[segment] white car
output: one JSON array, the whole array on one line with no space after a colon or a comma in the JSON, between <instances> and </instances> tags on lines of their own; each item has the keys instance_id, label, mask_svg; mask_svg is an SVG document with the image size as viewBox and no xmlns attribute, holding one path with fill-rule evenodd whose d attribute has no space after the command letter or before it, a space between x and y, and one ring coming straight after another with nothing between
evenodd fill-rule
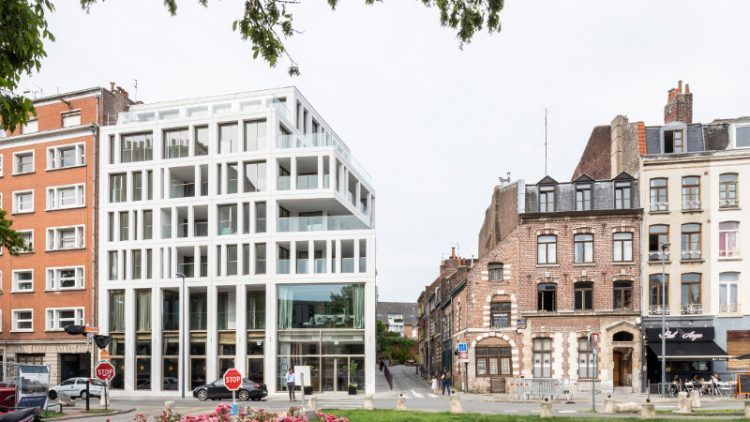
<instances>
[{"instance_id":1,"label":"white car","mask_svg":"<svg viewBox=\"0 0 750 422\"><path fill-rule=\"evenodd\" d=\"M76 378L71 378L64 381L59 385L51 387L50 390L54 390L60 393L64 393L71 397L79 397L85 400L86 396L86 384L87 378L81 377ZM98 397L104 394L104 383L97 380L92 380L89 385L89 395Z\"/></svg>"}]
</instances>

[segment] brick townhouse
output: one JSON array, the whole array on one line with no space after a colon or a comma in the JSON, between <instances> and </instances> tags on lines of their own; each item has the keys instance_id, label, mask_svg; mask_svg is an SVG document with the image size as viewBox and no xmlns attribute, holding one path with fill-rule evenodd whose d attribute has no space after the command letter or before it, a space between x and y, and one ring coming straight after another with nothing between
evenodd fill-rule
<instances>
[{"instance_id":1,"label":"brick townhouse","mask_svg":"<svg viewBox=\"0 0 750 422\"><path fill-rule=\"evenodd\" d=\"M0 207L7 211L15 229L24 237L31 249L14 257L4 250L0 256L0 362L11 362L50 365L52 383L73 376L88 375L90 371L90 348L81 337L71 337L62 330L68 324L96 325L96 266L96 182L99 126L115 119L118 112L126 109L130 103L127 92L113 85L110 90L98 87L49 96L33 100L38 115L14 132L0 131Z\"/></svg>"}]
</instances>

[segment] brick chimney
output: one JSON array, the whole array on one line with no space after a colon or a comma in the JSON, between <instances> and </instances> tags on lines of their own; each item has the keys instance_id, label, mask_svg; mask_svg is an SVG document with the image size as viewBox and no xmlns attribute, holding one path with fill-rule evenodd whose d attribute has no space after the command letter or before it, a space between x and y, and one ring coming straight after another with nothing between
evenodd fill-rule
<instances>
[{"instance_id":1,"label":"brick chimney","mask_svg":"<svg viewBox=\"0 0 750 422\"><path fill-rule=\"evenodd\" d=\"M678 121L686 123L692 123L693 101L693 97L688 84L685 85L685 89L683 93L682 81L680 79L677 88L673 88L668 91L668 101L664 108L664 120L666 124L674 121Z\"/></svg>"}]
</instances>

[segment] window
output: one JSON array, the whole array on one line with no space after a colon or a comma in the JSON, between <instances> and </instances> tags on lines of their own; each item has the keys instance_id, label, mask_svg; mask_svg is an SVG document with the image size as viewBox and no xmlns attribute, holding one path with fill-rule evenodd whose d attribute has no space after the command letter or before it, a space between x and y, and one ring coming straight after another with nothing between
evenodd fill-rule
<instances>
[{"instance_id":1,"label":"window","mask_svg":"<svg viewBox=\"0 0 750 422\"><path fill-rule=\"evenodd\" d=\"M669 258L668 252L664 251L664 256L662 256L662 246L668 243L669 230L669 226L665 225L653 225L649 227L649 260L654 261L663 259L668 260Z\"/></svg>"},{"instance_id":2,"label":"window","mask_svg":"<svg viewBox=\"0 0 750 422\"><path fill-rule=\"evenodd\" d=\"M264 119L259 121L249 121L244 123L245 135L245 151L253 151L266 148L266 123Z\"/></svg>"},{"instance_id":3,"label":"window","mask_svg":"<svg viewBox=\"0 0 750 422\"><path fill-rule=\"evenodd\" d=\"M489 281L503 281L503 263L489 263L488 266L488 275Z\"/></svg>"},{"instance_id":4,"label":"window","mask_svg":"<svg viewBox=\"0 0 750 422\"><path fill-rule=\"evenodd\" d=\"M580 184L576 186L576 210L580 211L592 209L591 204L591 191L592 185L590 184Z\"/></svg>"},{"instance_id":5,"label":"window","mask_svg":"<svg viewBox=\"0 0 750 422\"><path fill-rule=\"evenodd\" d=\"M682 252L681 260L697 260L701 259L701 225L694 223L682 224L682 234L681 238Z\"/></svg>"},{"instance_id":6,"label":"window","mask_svg":"<svg viewBox=\"0 0 750 422\"><path fill-rule=\"evenodd\" d=\"M218 208L219 219L218 224L218 234L221 235L237 234L237 205L235 204L233 205L220 205Z\"/></svg>"},{"instance_id":7,"label":"window","mask_svg":"<svg viewBox=\"0 0 750 422\"><path fill-rule=\"evenodd\" d=\"M613 283L613 309L632 309L633 286L633 282L624 280L620 280Z\"/></svg>"},{"instance_id":8,"label":"window","mask_svg":"<svg viewBox=\"0 0 750 422\"><path fill-rule=\"evenodd\" d=\"M203 156L208 154L208 147L209 143L208 138L208 126L202 126L200 127L196 127L194 131L194 155L199 156Z\"/></svg>"},{"instance_id":9,"label":"window","mask_svg":"<svg viewBox=\"0 0 750 422\"><path fill-rule=\"evenodd\" d=\"M739 312L738 300L739 272L725 272L719 274L719 313L735 313Z\"/></svg>"},{"instance_id":10,"label":"window","mask_svg":"<svg viewBox=\"0 0 750 422\"><path fill-rule=\"evenodd\" d=\"M719 192L720 208L734 208L739 206L738 199L738 175L735 173L726 173L720 175L719 182Z\"/></svg>"},{"instance_id":11,"label":"window","mask_svg":"<svg viewBox=\"0 0 750 422\"><path fill-rule=\"evenodd\" d=\"M575 282L574 285L574 308L577 310L593 310L593 283L589 282Z\"/></svg>"},{"instance_id":12,"label":"window","mask_svg":"<svg viewBox=\"0 0 750 422\"><path fill-rule=\"evenodd\" d=\"M165 159L189 157L189 133L187 129L173 129L163 131L163 149L162 154Z\"/></svg>"},{"instance_id":13,"label":"window","mask_svg":"<svg viewBox=\"0 0 750 422\"><path fill-rule=\"evenodd\" d=\"M666 178L654 178L649 181L650 187L650 211L655 212L668 210L668 183Z\"/></svg>"},{"instance_id":14,"label":"window","mask_svg":"<svg viewBox=\"0 0 750 422\"><path fill-rule=\"evenodd\" d=\"M77 289L82 289L84 286L84 267L67 267L65 268L48 268L47 271L46 290L50 291Z\"/></svg>"},{"instance_id":15,"label":"window","mask_svg":"<svg viewBox=\"0 0 750 422\"><path fill-rule=\"evenodd\" d=\"M12 282L13 280L12 291L15 292L33 292L33 270L29 269L25 270L14 270L12 273Z\"/></svg>"},{"instance_id":16,"label":"window","mask_svg":"<svg viewBox=\"0 0 750 422\"><path fill-rule=\"evenodd\" d=\"M476 361L476 377L487 376L511 375L511 352L509 347L477 347L475 351Z\"/></svg>"},{"instance_id":17,"label":"window","mask_svg":"<svg viewBox=\"0 0 750 422\"><path fill-rule=\"evenodd\" d=\"M142 176L142 172L138 171L132 173L132 192L131 201L141 201L143 197L143 189Z\"/></svg>"},{"instance_id":18,"label":"window","mask_svg":"<svg viewBox=\"0 0 750 422\"><path fill-rule=\"evenodd\" d=\"M120 149L120 162L123 163L146 161L152 160L153 156L153 136L150 132L148 133L122 135Z\"/></svg>"},{"instance_id":19,"label":"window","mask_svg":"<svg viewBox=\"0 0 750 422\"><path fill-rule=\"evenodd\" d=\"M13 310L12 315L12 331L33 332L33 310L29 309L24 309L22 310Z\"/></svg>"},{"instance_id":20,"label":"window","mask_svg":"<svg viewBox=\"0 0 750 422\"><path fill-rule=\"evenodd\" d=\"M574 263L589 263L593 262L593 234L574 234Z\"/></svg>"},{"instance_id":21,"label":"window","mask_svg":"<svg viewBox=\"0 0 750 422\"><path fill-rule=\"evenodd\" d=\"M47 331L62 331L67 325L84 325L84 308L67 308L65 309L47 309L46 326Z\"/></svg>"},{"instance_id":22,"label":"window","mask_svg":"<svg viewBox=\"0 0 750 422\"><path fill-rule=\"evenodd\" d=\"M16 214L26 213L30 213L34 212L34 190L29 190L27 191L13 192L13 213Z\"/></svg>"},{"instance_id":23,"label":"window","mask_svg":"<svg viewBox=\"0 0 750 422\"><path fill-rule=\"evenodd\" d=\"M613 262L633 262L633 233L627 232L618 232L613 234Z\"/></svg>"},{"instance_id":24,"label":"window","mask_svg":"<svg viewBox=\"0 0 750 422\"><path fill-rule=\"evenodd\" d=\"M34 248L34 235L33 230L18 230L17 232L27 247L22 251L18 252L33 252Z\"/></svg>"},{"instance_id":25,"label":"window","mask_svg":"<svg viewBox=\"0 0 750 422\"><path fill-rule=\"evenodd\" d=\"M266 202L255 202L255 233L266 233Z\"/></svg>"},{"instance_id":26,"label":"window","mask_svg":"<svg viewBox=\"0 0 750 422\"><path fill-rule=\"evenodd\" d=\"M594 371L595 365L594 354L590 347L588 338L584 337L580 337L578 340L578 379L587 378L591 379L597 377Z\"/></svg>"},{"instance_id":27,"label":"window","mask_svg":"<svg viewBox=\"0 0 750 422\"><path fill-rule=\"evenodd\" d=\"M503 328L510 327L511 315L511 302L507 301L494 300L490 304L490 319L492 328Z\"/></svg>"},{"instance_id":28,"label":"window","mask_svg":"<svg viewBox=\"0 0 750 422\"><path fill-rule=\"evenodd\" d=\"M682 178L682 210L697 210L701 208L700 195L700 177L696 176L687 176Z\"/></svg>"},{"instance_id":29,"label":"window","mask_svg":"<svg viewBox=\"0 0 750 422\"><path fill-rule=\"evenodd\" d=\"M279 284L278 289L277 323L279 329L333 329L337 330L346 329L364 329L365 301L363 284ZM340 310L347 310L344 315L340 314ZM309 314L311 309L315 310L314 315Z\"/></svg>"},{"instance_id":30,"label":"window","mask_svg":"<svg viewBox=\"0 0 750 422\"><path fill-rule=\"evenodd\" d=\"M54 210L81 207L85 205L84 184L79 184L77 185L62 186L52 187L47 189L47 210Z\"/></svg>"},{"instance_id":31,"label":"window","mask_svg":"<svg viewBox=\"0 0 750 422\"><path fill-rule=\"evenodd\" d=\"M750 126L744 126L742 127L736 127L735 134L735 148L741 148L750 147Z\"/></svg>"},{"instance_id":32,"label":"window","mask_svg":"<svg viewBox=\"0 0 750 422\"><path fill-rule=\"evenodd\" d=\"M701 274L697 273L689 273L681 275L681 294L682 314L698 314L702 313L701 306Z\"/></svg>"},{"instance_id":33,"label":"window","mask_svg":"<svg viewBox=\"0 0 750 422\"><path fill-rule=\"evenodd\" d=\"M223 124L219 125L218 129L219 147L219 154L237 152L238 150L238 130L236 123L232 123L228 124Z\"/></svg>"},{"instance_id":34,"label":"window","mask_svg":"<svg viewBox=\"0 0 750 422\"><path fill-rule=\"evenodd\" d=\"M229 194L238 193L238 177L239 179L238 170L238 163L227 163L226 167L227 169L227 180L226 193Z\"/></svg>"},{"instance_id":35,"label":"window","mask_svg":"<svg viewBox=\"0 0 750 422\"><path fill-rule=\"evenodd\" d=\"M663 290L662 285L662 274L653 274L649 276L649 296L650 314L655 314L659 315L662 314L662 293L669 290L669 275L664 275L664 281L665 285ZM663 297L667 308L663 310L668 314L669 295Z\"/></svg>"},{"instance_id":36,"label":"window","mask_svg":"<svg viewBox=\"0 0 750 422\"><path fill-rule=\"evenodd\" d=\"M538 311L556 311L556 284L552 283L542 283L537 285Z\"/></svg>"},{"instance_id":37,"label":"window","mask_svg":"<svg viewBox=\"0 0 750 422\"><path fill-rule=\"evenodd\" d=\"M61 117L62 119L62 127L64 128L77 126L81 125L81 111L73 111L71 112L62 113Z\"/></svg>"},{"instance_id":38,"label":"window","mask_svg":"<svg viewBox=\"0 0 750 422\"><path fill-rule=\"evenodd\" d=\"M244 181L244 192L257 192L266 190L266 163L264 160L259 162L248 162L244 163L245 170Z\"/></svg>"},{"instance_id":39,"label":"window","mask_svg":"<svg viewBox=\"0 0 750 422\"><path fill-rule=\"evenodd\" d=\"M84 248L84 226L79 226L63 227L47 228L47 250L50 251L74 249Z\"/></svg>"},{"instance_id":40,"label":"window","mask_svg":"<svg viewBox=\"0 0 750 422\"><path fill-rule=\"evenodd\" d=\"M735 257L739 256L739 238L738 240L739 232L739 222L719 222L719 257Z\"/></svg>"},{"instance_id":41,"label":"window","mask_svg":"<svg viewBox=\"0 0 750 422\"><path fill-rule=\"evenodd\" d=\"M67 145L50 148L47 149L47 170L67 168L84 165L85 163L85 144L81 143L79 144Z\"/></svg>"},{"instance_id":42,"label":"window","mask_svg":"<svg viewBox=\"0 0 750 422\"><path fill-rule=\"evenodd\" d=\"M556 245L557 236L553 235L538 235L537 260L538 264L554 264L557 262Z\"/></svg>"},{"instance_id":43,"label":"window","mask_svg":"<svg viewBox=\"0 0 750 422\"><path fill-rule=\"evenodd\" d=\"M683 139L683 130L675 130L671 131L664 131L664 153L681 153L685 152L685 147Z\"/></svg>"},{"instance_id":44,"label":"window","mask_svg":"<svg viewBox=\"0 0 750 422\"><path fill-rule=\"evenodd\" d=\"M153 210L143 210L143 240L149 240L153 238Z\"/></svg>"},{"instance_id":45,"label":"window","mask_svg":"<svg viewBox=\"0 0 750 422\"><path fill-rule=\"evenodd\" d=\"M35 152L31 151L24 152L14 153L14 174L18 175L23 174L34 173L34 153Z\"/></svg>"},{"instance_id":46,"label":"window","mask_svg":"<svg viewBox=\"0 0 750 422\"><path fill-rule=\"evenodd\" d=\"M539 186L539 212L555 212L555 186Z\"/></svg>"},{"instance_id":47,"label":"window","mask_svg":"<svg viewBox=\"0 0 750 422\"><path fill-rule=\"evenodd\" d=\"M552 340L549 338L537 338L533 340L532 346L533 352L533 374L534 378L552 378L551 363Z\"/></svg>"},{"instance_id":48,"label":"window","mask_svg":"<svg viewBox=\"0 0 750 422\"><path fill-rule=\"evenodd\" d=\"M615 182L615 209L628 209L632 207L631 190L632 190L630 182Z\"/></svg>"},{"instance_id":49,"label":"window","mask_svg":"<svg viewBox=\"0 0 750 422\"><path fill-rule=\"evenodd\" d=\"M126 202L127 198L127 181L125 173L120 173L118 174L111 174L109 177L110 203Z\"/></svg>"},{"instance_id":50,"label":"window","mask_svg":"<svg viewBox=\"0 0 750 422\"><path fill-rule=\"evenodd\" d=\"M118 251L108 251L108 280L118 280L118 272L119 268L118 261Z\"/></svg>"},{"instance_id":51,"label":"window","mask_svg":"<svg viewBox=\"0 0 750 422\"><path fill-rule=\"evenodd\" d=\"M24 134L29 134L38 132L38 119L29 119L26 124L22 125L21 128L21 133Z\"/></svg>"},{"instance_id":52,"label":"window","mask_svg":"<svg viewBox=\"0 0 750 422\"><path fill-rule=\"evenodd\" d=\"M266 243L255 243L255 274L266 274Z\"/></svg>"}]
</instances>

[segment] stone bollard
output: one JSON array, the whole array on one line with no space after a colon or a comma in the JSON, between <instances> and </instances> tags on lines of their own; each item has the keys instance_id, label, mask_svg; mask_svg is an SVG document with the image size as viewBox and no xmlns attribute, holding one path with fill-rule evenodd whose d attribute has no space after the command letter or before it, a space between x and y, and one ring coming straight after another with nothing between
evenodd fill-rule
<instances>
[{"instance_id":1,"label":"stone bollard","mask_svg":"<svg viewBox=\"0 0 750 422\"><path fill-rule=\"evenodd\" d=\"M614 400L610 397L604 399L603 406L603 413L615 413L615 411Z\"/></svg>"},{"instance_id":2,"label":"stone bollard","mask_svg":"<svg viewBox=\"0 0 750 422\"><path fill-rule=\"evenodd\" d=\"M450 413L454 413L456 414L463 413L462 406L460 401L457 395L453 394L450 398Z\"/></svg>"},{"instance_id":3,"label":"stone bollard","mask_svg":"<svg viewBox=\"0 0 750 422\"><path fill-rule=\"evenodd\" d=\"M691 407L691 403L689 400L686 392L678 392L678 408L675 413L685 414L689 414L692 412Z\"/></svg>"},{"instance_id":4,"label":"stone bollard","mask_svg":"<svg viewBox=\"0 0 750 422\"><path fill-rule=\"evenodd\" d=\"M656 418L655 407L652 403L646 403L641 406L640 418L643 419L652 419Z\"/></svg>"},{"instance_id":5,"label":"stone bollard","mask_svg":"<svg viewBox=\"0 0 750 422\"><path fill-rule=\"evenodd\" d=\"M366 394L364 398L363 409L368 410L373 410L374 408L374 404L373 395L371 394Z\"/></svg>"},{"instance_id":6,"label":"stone bollard","mask_svg":"<svg viewBox=\"0 0 750 422\"><path fill-rule=\"evenodd\" d=\"M100 402L100 406L107 406L108 404L109 394L105 395L106 394L101 394L99 398Z\"/></svg>"},{"instance_id":7,"label":"stone bollard","mask_svg":"<svg viewBox=\"0 0 750 422\"><path fill-rule=\"evenodd\" d=\"M165 401L164 408L164 409L168 411L174 411L175 401Z\"/></svg>"},{"instance_id":8,"label":"stone bollard","mask_svg":"<svg viewBox=\"0 0 750 422\"><path fill-rule=\"evenodd\" d=\"M396 410L405 410L407 409L406 404L406 400L402 393L397 400L396 405Z\"/></svg>"},{"instance_id":9,"label":"stone bollard","mask_svg":"<svg viewBox=\"0 0 750 422\"><path fill-rule=\"evenodd\" d=\"M317 397L315 396L309 396L307 399L307 409L313 410L313 411L317 410Z\"/></svg>"},{"instance_id":10,"label":"stone bollard","mask_svg":"<svg viewBox=\"0 0 750 422\"><path fill-rule=\"evenodd\" d=\"M702 407L701 402L701 395L699 391L698 390L694 390L690 396L691 408L700 408Z\"/></svg>"},{"instance_id":11,"label":"stone bollard","mask_svg":"<svg viewBox=\"0 0 750 422\"><path fill-rule=\"evenodd\" d=\"M745 418L750 418L750 400L746 400L744 404L744 414Z\"/></svg>"},{"instance_id":12,"label":"stone bollard","mask_svg":"<svg viewBox=\"0 0 750 422\"><path fill-rule=\"evenodd\" d=\"M539 417L542 418L549 418L554 416L552 410L552 404L548 402L541 403Z\"/></svg>"}]
</instances>

